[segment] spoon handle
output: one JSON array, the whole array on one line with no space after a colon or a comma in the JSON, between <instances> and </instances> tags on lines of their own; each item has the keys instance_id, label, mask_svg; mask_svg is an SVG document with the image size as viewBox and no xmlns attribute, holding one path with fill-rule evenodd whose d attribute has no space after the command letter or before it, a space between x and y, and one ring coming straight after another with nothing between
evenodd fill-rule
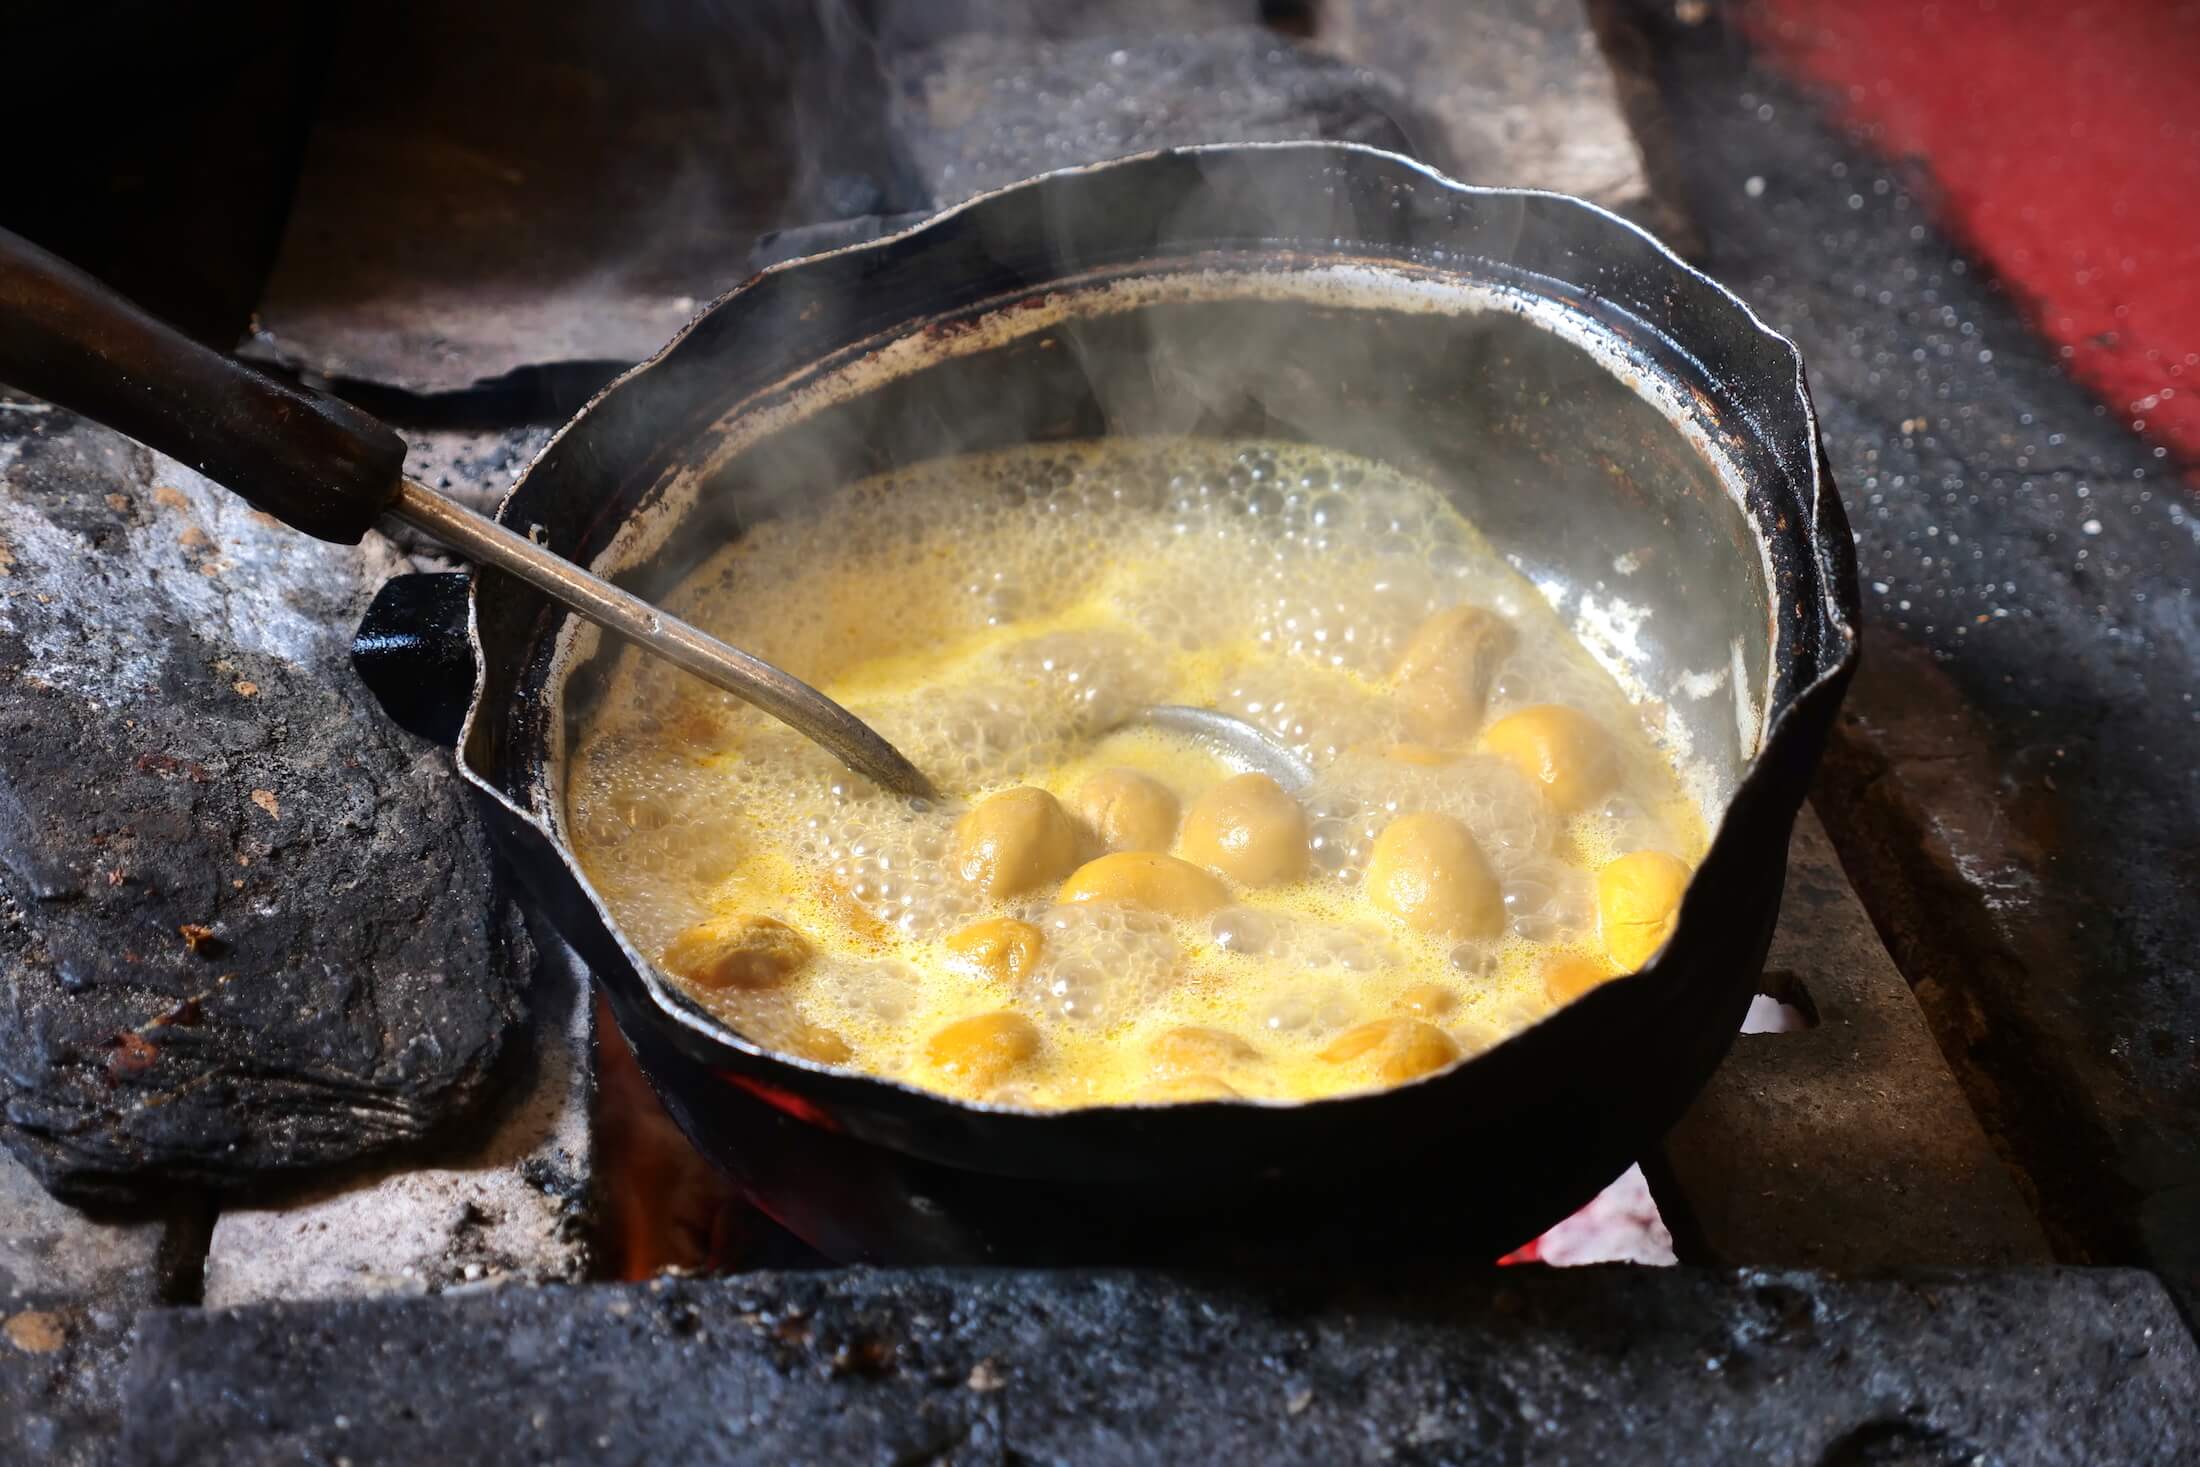
<instances>
[{"instance_id":1,"label":"spoon handle","mask_svg":"<svg viewBox=\"0 0 2200 1467\"><path fill-rule=\"evenodd\" d=\"M936 794L926 777L883 737L834 701L771 664L721 642L557 556L511 530L409 479L402 481L390 513L480 565L489 565L526 582L582 617L641 646L786 723L890 791L935 799Z\"/></svg>"}]
</instances>

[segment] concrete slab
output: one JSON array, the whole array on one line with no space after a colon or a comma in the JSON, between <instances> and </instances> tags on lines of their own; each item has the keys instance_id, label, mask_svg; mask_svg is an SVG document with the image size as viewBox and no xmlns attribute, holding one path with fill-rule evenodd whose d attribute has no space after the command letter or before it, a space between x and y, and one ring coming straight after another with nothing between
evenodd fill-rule
<instances>
[{"instance_id":1,"label":"concrete slab","mask_svg":"<svg viewBox=\"0 0 2200 1467\"><path fill-rule=\"evenodd\" d=\"M2118 1271L1919 1272L1881 1278L1619 1267L1497 1271L1452 1282L1350 1292L1308 1278L1268 1285L1135 1273L861 1270L149 1315L132 1372L126 1448L146 1464L326 1461L665 1461L689 1463L1040 1462L1765 1464L2178 1462L2200 1454L2200 1354L2152 1276Z\"/></svg>"},{"instance_id":2,"label":"concrete slab","mask_svg":"<svg viewBox=\"0 0 2200 1467\"><path fill-rule=\"evenodd\" d=\"M1167 147L1308 139L1358 142L1405 152L1413 135L1431 132L1390 79L1254 25L1189 34L1124 31L1063 41L989 33L963 35L892 58L893 139L935 204L943 207L1036 174Z\"/></svg>"},{"instance_id":3,"label":"concrete slab","mask_svg":"<svg viewBox=\"0 0 2200 1467\"><path fill-rule=\"evenodd\" d=\"M1435 135L1412 140L1422 152L1445 159L1465 182L1568 192L1641 220L1653 217L1652 190L1642 154L1581 0L1506 0L1465 6L1444 0L1337 0L1319 10L1316 44L1395 77L1435 126Z\"/></svg>"},{"instance_id":4,"label":"concrete slab","mask_svg":"<svg viewBox=\"0 0 2200 1467\"><path fill-rule=\"evenodd\" d=\"M42 1462L68 1467L111 1460L120 1423L120 1379L136 1314L170 1292L170 1257L189 1251L190 1234L203 1236L188 1198L175 1216L121 1219L90 1217L48 1195L28 1169L0 1150L0 1462Z\"/></svg>"},{"instance_id":5,"label":"concrete slab","mask_svg":"<svg viewBox=\"0 0 2200 1467\"><path fill-rule=\"evenodd\" d=\"M2062 1258L2147 1264L2200 1309L2200 904L2192 901L2200 796L2192 762L2200 683L2200 538L2179 465L2094 401L2001 280L1969 259L1934 222L1946 183L1829 126L1818 103L1754 57L1741 36L1710 22L1658 35L1661 87L1688 172L1687 204L1715 246L1705 264L1803 348L1829 459L1855 527L1866 618L1865 656L1836 741L1826 822L1996 1141L2025 1171ZM2016 205L2039 180L2021 172L2005 180Z\"/></svg>"}]
</instances>

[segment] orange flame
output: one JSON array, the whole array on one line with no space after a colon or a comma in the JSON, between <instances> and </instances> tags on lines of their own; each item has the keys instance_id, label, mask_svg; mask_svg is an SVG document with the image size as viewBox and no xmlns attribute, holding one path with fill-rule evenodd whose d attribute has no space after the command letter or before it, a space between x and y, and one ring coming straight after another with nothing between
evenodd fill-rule
<instances>
[{"instance_id":1,"label":"orange flame","mask_svg":"<svg viewBox=\"0 0 2200 1467\"><path fill-rule=\"evenodd\" d=\"M736 1191L693 1147L659 1103L600 997L596 1014L596 1098L595 1131L598 1239L603 1275L625 1281L647 1280L671 1268L691 1272L724 1272L738 1266L749 1236L750 1209Z\"/></svg>"}]
</instances>

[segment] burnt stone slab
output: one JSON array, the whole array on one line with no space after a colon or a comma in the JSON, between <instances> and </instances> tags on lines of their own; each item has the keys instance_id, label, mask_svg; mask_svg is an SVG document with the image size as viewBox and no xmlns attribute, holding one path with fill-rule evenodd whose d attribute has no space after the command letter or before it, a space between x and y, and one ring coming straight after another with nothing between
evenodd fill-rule
<instances>
[{"instance_id":1,"label":"burnt stone slab","mask_svg":"<svg viewBox=\"0 0 2200 1467\"><path fill-rule=\"evenodd\" d=\"M125 1373L134 1337L133 1313L81 1300L0 1301L0 1461L56 1467L91 1467L121 1461L119 1438Z\"/></svg>"},{"instance_id":2,"label":"burnt stone slab","mask_svg":"<svg viewBox=\"0 0 2200 1467\"><path fill-rule=\"evenodd\" d=\"M422 1136L473 1101L521 1011L530 950L493 876L489 844L443 753L391 725L348 669L348 636L375 584L403 561L387 542L335 547L288 531L179 466L41 404L13 404L0 414L0 1091L5 1143L52 1191L76 1199L160 1193L179 1184L231 1187L277 1172L349 1160Z\"/></svg>"},{"instance_id":3,"label":"burnt stone slab","mask_svg":"<svg viewBox=\"0 0 2200 1467\"><path fill-rule=\"evenodd\" d=\"M2200 1306L2200 910L2193 898L2200 792L2192 762L2200 716L2200 526L2182 468L2071 380L2014 303L1932 223L1932 185L1826 124L1821 111L1718 24L1668 26L1659 37L1661 83L1709 250L1707 266L1803 348L1833 471L1857 532L1867 636L1819 810L1999 1148L2021 1169L2062 1258L2155 1267L2190 1309Z\"/></svg>"},{"instance_id":4,"label":"burnt stone slab","mask_svg":"<svg viewBox=\"0 0 2200 1467\"><path fill-rule=\"evenodd\" d=\"M1815 812L1803 810L1790 845L1788 876L1763 988L1807 1017L1812 1027L1796 1032L1744 1033L1688 1112L1663 1141L1660 1205L1694 1260L1756 1266L1799 1266L1846 1272L1905 1265L1977 1266L2051 1262L2047 1240L1975 1118L1913 996L1846 877Z\"/></svg>"},{"instance_id":5,"label":"burnt stone slab","mask_svg":"<svg viewBox=\"0 0 2200 1467\"><path fill-rule=\"evenodd\" d=\"M1241 25L1192 34L1123 33L1058 41L986 32L966 35L894 57L890 63L892 136L935 203L944 206L1038 173L1176 145L1313 139L1358 142L1410 153L1410 138L1428 134L1395 84L1372 70L1313 51L1260 27Z\"/></svg>"},{"instance_id":6,"label":"burnt stone slab","mask_svg":"<svg viewBox=\"0 0 2200 1467\"><path fill-rule=\"evenodd\" d=\"M1541 188L1569 193L1646 222L1667 223L1655 210L1644 160L1582 0L1488 0L1468 6L1445 0L1333 0L1319 9L1316 38L1323 47L1394 76L1427 112L1431 134L1414 141L1449 158L1458 177L1475 184Z\"/></svg>"},{"instance_id":7,"label":"burnt stone slab","mask_svg":"<svg viewBox=\"0 0 2200 1467\"><path fill-rule=\"evenodd\" d=\"M1614 1463L2175 1462L2200 1453L2200 1358L2159 1284L2147 1274L2040 1269L1844 1281L1817 1274L1608 1268L1497 1271L1440 1285L1364 1291L1124 1273L838 1272L222 1311L158 1311L145 1317L130 1377L125 1446L142 1463L481 1460L755 1463L932 1462Z\"/></svg>"}]
</instances>

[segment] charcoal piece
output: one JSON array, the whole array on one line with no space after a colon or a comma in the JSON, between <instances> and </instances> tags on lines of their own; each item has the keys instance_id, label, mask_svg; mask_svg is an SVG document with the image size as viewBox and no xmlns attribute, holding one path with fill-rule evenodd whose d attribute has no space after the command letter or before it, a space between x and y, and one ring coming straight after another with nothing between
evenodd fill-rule
<instances>
[{"instance_id":1,"label":"charcoal piece","mask_svg":"<svg viewBox=\"0 0 2200 1467\"><path fill-rule=\"evenodd\" d=\"M270 1172L341 1162L422 1135L471 1102L522 1007L530 951L493 877L488 841L443 752L396 729L349 670L349 633L374 586L400 558L375 536L359 549L324 544L286 529L177 465L52 409L19 404L0 414L0 1065L5 1143L54 1192L76 1199L162 1192L180 1182L233 1186Z\"/></svg>"},{"instance_id":2,"label":"charcoal piece","mask_svg":"<svg viewBox=\"0 0 2200 1467\"><path fill-rule=\"evenodd\" d=\"M1313 139L1357 142L1410 153L1409 138L1432 136L1394 85L1380 74L1309 50L1262 28L1238 27L1192 36L1129 35L1052 42L975 33L896 57L890 62L896 142L907 152L912 170L942 207L1040 172L1180 145Z\"/></svg>"},{"instance_id":3,"label":"charcoal piece","mask_svg":"<svg viewBox=\"0 0 2200 1467\"><path fill-rule=\"evenodd\" d=\"M2188 1461L2200 1447L2200 1358L2157 1280L2134 1272L2034 1269L1843 1281L1808 1273L1599 1268L1497 1271L1445 1283L1367 1291L1137 1273L859 1270L576 1289L518 1289L416 1300L148 1313L126 1387L125 1448L142 1463L355 1461L998 1462L1356 1462L1813 1463L1924 1460L2059 1463Z\"/></svg>"},{"instance_id":4,"label":"charcoal piece","mask_svg":"<svg viewBox=\"0 0 2200 1467\"><path fill-rule=\"evenodd\" d=\"M590 1122L592 1025L587 972L569 948L554 940L539 944L543 960L531 986L530 1032L524 1050L534 1063L501 1068L497 1102L446 1146L415 1149L378 1166L347 1169L341 1177L223 1207L204 1252L202 1303L215 1306L283 1299L362 1297L513 1282L570 1282L583 1278L589 1262L588 1208L594 1151Z\"/></svg>"}]
</instances>

